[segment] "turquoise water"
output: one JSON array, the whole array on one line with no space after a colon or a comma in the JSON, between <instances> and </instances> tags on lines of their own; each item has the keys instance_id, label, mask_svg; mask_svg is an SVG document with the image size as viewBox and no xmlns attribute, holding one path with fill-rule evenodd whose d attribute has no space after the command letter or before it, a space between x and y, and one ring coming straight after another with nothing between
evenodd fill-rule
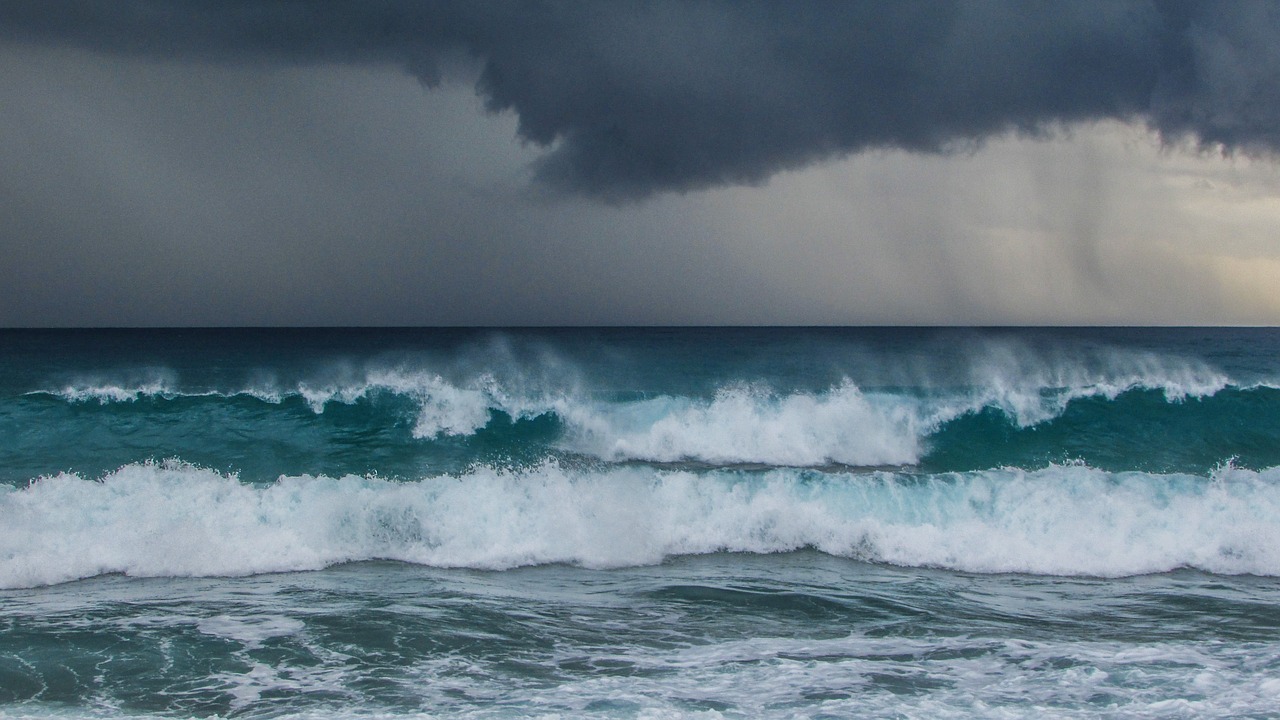
<instances>
[{"instance_id":1,"label":"turquoise water","mask_svg":"<svg viewBox=\"0 0 1280 720\"><path fill-rule=\"evenodd\" d=\"M1270 717L1280 700L1280 332L1257 329L664 329L498 330L354 330L0 331L0 717Z\"/></svg>"}]
</instances>

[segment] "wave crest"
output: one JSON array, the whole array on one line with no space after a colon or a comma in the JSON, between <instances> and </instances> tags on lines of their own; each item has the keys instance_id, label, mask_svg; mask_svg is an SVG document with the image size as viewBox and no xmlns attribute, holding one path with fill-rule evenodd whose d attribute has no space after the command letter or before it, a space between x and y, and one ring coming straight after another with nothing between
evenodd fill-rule
<instances>
[{"instance_id":1,"label":"wave crest","mask_svg":"<svg viewBox=\"0 0 1280 720\"><path fill-rule=\"evenodd\" d=\"M212 470L171 462L127 465L97 481L66 474L38 479L26 488L0 490L0 588L30 587L109 573L149 576L237 575L317 569L342 562L387 559L434 566L497 569L548 563L570 563L599 568L657 563L670 556L723 552L774 553L806 548L865 561L979 572L1111 576L1161 572L1189 566L1214 573L1280 574L1280 467L1258 472L1225 467L1208 477L1105 472L1081 466L1052 466L1039 471L1004 470L925 476L886 472L858 475L791 470L697 473L621 467L604 472L571 471L551 463L518 473L482 468L465 475L396 482L367 477L285 477L269 487L256 487Z\"/></svg>"},{"instance_id":2,"label":"wave crest","mask_svg":"<svg viewBox=\"0 0 1280 720\"><path fill-rule=\"evenodd\" d=\"M850 381L825 392L779 395L759 386L736 385L720 389L710 401L665 397L618 406L584 405L562 408L569 430L564 443L567 448L612 461L635 460L663 462L694 461L715 464L759 463L780 466L816 466L834 463L862 467L913 464L921 455L921 439L930 429L915 399L899 397L866 395Z\"/></svg>"},{"instance_id":3,"label":"wave crest","mask_svg":"<svg viewBox=\"0 0 1280 720\"><path fill-rule=\"evenodd\" d=\"M334 371L326 381L314 378L288 383L261 381L227 389L182 386L173 375L157 372L132 384L124 382L75 383L41 393L76 403L96 401L103 404L155 399L251 397L275 405L293 399L293 412L303 403L318 415L333 403L369 406L368 422L407 427L415 440L468 439L487 429L496 416L518 421L548 416L554 435L546 454L562 451L617 462L690 463L719 466L758 464L785 467L895 467L919 464L931 450L940 430L956 419L993 409L1020 430L1046 424L1063 415L1074 402L1095 397L1114 401L1129 392L1160 391L1168 404L1215 395L1227 388L1248 389L1201 362L1129 352L1103 358L1050 359L1025 352L1024 348L987 344L971 365L942 385L918 380L898 386L861 384L849 376L824 389L780 389L769 384L728 380L705 394L583 388L571 371L531 379L518 372L447 375L401 367Z\"/></svg>"}]
</instances>

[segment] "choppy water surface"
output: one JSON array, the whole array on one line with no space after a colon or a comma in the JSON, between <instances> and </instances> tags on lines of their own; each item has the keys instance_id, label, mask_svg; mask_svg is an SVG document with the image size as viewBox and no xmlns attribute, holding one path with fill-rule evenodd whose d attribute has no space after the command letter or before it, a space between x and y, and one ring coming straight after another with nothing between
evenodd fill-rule
<instances>
[{"instance_id":1,"label":"choppy water surface","mask_svg":"<svg viewBox=\"0 0 1280 720\"><path fill-rule=\"evenodd\" d=\"M203 717L579 717L1267 717L1280 698L1280 334L1269 330L705 330L0 331L0 716Z\"/></svg>"}]
</instances>

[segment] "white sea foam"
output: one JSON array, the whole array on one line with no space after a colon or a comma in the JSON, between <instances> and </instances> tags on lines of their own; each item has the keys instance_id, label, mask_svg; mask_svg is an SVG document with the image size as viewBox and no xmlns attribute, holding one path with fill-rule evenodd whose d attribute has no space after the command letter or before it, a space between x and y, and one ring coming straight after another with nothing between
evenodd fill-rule
<instances>
[{"instance_id":1,"label":"white sea foam","mask_svg":"<svg viewBox=\"0 0 1280 720\"><path fill-rule=\"evenodd\" d=\"M185 394L179 391L173 374L162 371L153 371L140 378L86 381L69 383L57 388L33 393L53 395L74 403L96 402L100 404L134 402L144 398L175 397Z\"/></svg>"},{"instance_id":2,"label":"white sea foam","mask_svg":"<svg viewBox=\"0 0 1280 720\"><path fill-rule=\"evenodd\" d=\"M920 457L922 437L934 428L922 415L918 401L902 396L868 396L849 381L824 393L794 393L780 396L760 386L738 385L722 388L711 401L667 397L624 404L574 404L558 409L569 429L563 445L571 449L613 461L634 459L663 462L691 460L717 464L752 463L793 466L813 466L834 463L862 466L914 464Z\"/></svg>"},{"instance_id":3,"label":"white sea foam","mask_svg":"<svg viewBox=\"0 0 1280 720\"><path fill-rule=\"evenodd\" d=\"M947 638L869 637L858 632L829 638L755 637L742 640L709 639L689 646L621 648L616 655L592 658L641 669L630 673L602 672L550 682L514 682L509 675L450 653L439 653L405 669L405 691L431 712L387 708L347 689L368 677L369 667L337 652L316 665L265 664L246 657L247 671L215 674L202 690L218 689L229 694L238 713L257 717L255 703L303 694L342 699L297 711L268 709L264 714L289 720L487 718L491 717L688 719L834 717L934 719L958 718L1225 718L1274 716L1280 687L1268 672L1277 662L1276 650L1267 643L1233 643L1206 639L1139 643L1108 640L1035 640L956 636ZM155 716L115 708L20 704L0 709L0 718L142 718ZM567 641L564 660L580 661L581 646Z\"/></svg>"},{"instance_id":4,"label":"white sea foam","mask_svg":"<svg viewBox=\"0 0 1280 720\"><path fill-rule=\"evenodd\" d=\"M27 395L46 395L59 397L71 403L87 403L94 402L105 405L112 403L131 403L146 399L169 399L199 397L203 398L247 396L271 403L280 403L287 394L268 387L259 388L255 387L228 392L211 389L182 388L171 378L132 382L85 382L71 383L55 389L32 391Z\"/></svg>"},{"instance_id":5,"label":"white sea foam","mask_svg":"<svg viewBox=\"0 0 1280 720\"><path fill-rule=\"evenodd\" d=\"M1261 645L1245 648L1221 642L1171 642L1145 645L1100 641L1051 642L964 637L923 639L897 636L875 638L854 634L830 639L760 637L653 652L629 653L613 659L657 672L590 677L554 688L555 700L584 707L601 698L626 697L638 705L655 704L652 698L679 698L732 707L735 715L753 717L1044 718L1236 717L1255 714L1270 715L1278 690L1260 669L1276 662L1274 651ZM692 717L694 713L674 707L658 717Z\"/></svg>"},{"instance_id":6,"label":"white sea foam","mask_svg":"<svg viewBox=\"0 0 1280 720\"><path fill-rule=\"evenodd\" d=\"M903 370L902 389L864 388L853 376L821 391L780 390L764 385L728 381L711 397L659 394L643 400L611 401L581 387L573 367L528 374L508 368L502 375L472 371L449 374L404 367L343 368L315 378L288 383L261 377L243 387L221 388L184 387L171 372L151 371L135 382L82 381L44 392L75 402L129 402L144 398L249 396L272 404L299 397L317 414L333 403L352 404L387 396L405 399L416 410L411 418L387 415L387 422L409 421L413 438L421 440L469 436L485 428L497 412L517 420L554 414L563 424L560 448L613 461L699 462L724 465L756 463L783 466L819 466L841 464L863 467L909 465L920 461L931 435L953 419L988 408L998 409L1015 424L1025 428L1054 419L1074 401L1090 397L1113 399L1135 390L1160 390L1169 403L1210 396L1234 385L1228 377L1202 362L1127 350L1103 349L1082 355L1048 357L1017 344L988 341L963 353L969 364L942 383L940 370Z\"/></svg>"},{"instance_id":7,"label":"white sea foam","mask_svg":"<svg viewBox=\"0 0 1280 720\"><path fill-rule=\"evenodd\" d=\"M491 375L484 374L467 383L453 384L437 374L428 372L374 371L355 383L316 386L300 383L297 391L317 413L323 412L326 404L333 402L351 404L380 392L411 398L419 407L412 434L418 439L472 434L488 424L491 410L500 410L518 418L531 411L527 403L522 403L508 395Z\"/></svg>"},{"instance_id":8,"label":"white sea foam","mask_svg":"<svg viewBox=\"0 0 1280 720\"><path fill-rule=\"evenodd\" d=\"M259 648L264 641L272 638L293 635L305 629L304 623L296 619L277 615L232 617L227 615L221 615L200 619L197 623L197 629L204 634L238 641L250 649Z\"/></svg>"},{"instance_id":9,"label":"white sea foam","mask_svg":"<svg viewBox=\"0 0 1280 720\"><path fill-rule=\"evenodd\" d=\"M1115 576L1193 567L1213 572L1280 575L1280 468L1257 472L1226 467L1209 478L1180 475L1112 474L1080 466L1055 466L1034 472L1007 470L933 476L825 474L785 470L757 474L720 471L703 474L626 467L602 472L571 471L549 464L519 473L482 469L460 477L445 476L406 483L359 477L287 477L261 488L211 470L169 463L128 465L97 481L66 474L41 479L24 488L0 490L0 588L29 587L110 573L150 576L233 575L315 569L352 560L391 559L435 566L495 569L560 562L599 568L656 563L669 556L730 551L769 553L811 547L827 553L877 562L975 571Z\"/></svg>"},{"instance_id":10,"label":"white sea foam","mask_svg":"<svg viewBox=\"0 0 1280 720\"><path fill-rule=\"evenodd\" d=\"M1060 416L1071 402L1094 396L1113 400L1127 391L1160 390L1169 403L1213 395L1230 385L1226 377L1201 364L1164 361L1154 356L1124 355L1108 364L1105 372L1070 363L1017 368L1000 361L998 353L978 367L965 385L951 388L917 387L915 391L863 391L849 378L823 392L775 393L765 386L738 384L724 387L711 399L667 397L622 404L567 402L553 406L568 427L563 446L608 460L697 461L715 464L756 463L783 466L820 466L834 463L865 467L914 464L921 459L929 436L952 420L988 408L997 408L1018 426L1030 427Z\"/></svg>"},{"instance_id":11,"label":"white sea foam","mask_svg":"<svg viewBox=\"0 0 1280 720\"><path fill-rule=\"evenodd\" d=\"M101 404L133 402L143 399L210 398L252 397L267 403L278 404L289 398L300 398L318 415L331 403L351 405L383 393L409 398L419 407L412 434L419 439L472 434L487 425L494 410L504 412L514 418L533 417L549 411L559 403L544 393L527 398L510 393L490 374L481 374L465 382L450 382L435 372L385 369L373 369L357 375L345 374L338 380L301 381L287 386L276 382L259 382L237 389L221 389L181 386L172 375L158 376L134 383L97 381L72 383L56 388L28 393L55 396L73 403L97 402Z\"/></svg>"}]
</instances>

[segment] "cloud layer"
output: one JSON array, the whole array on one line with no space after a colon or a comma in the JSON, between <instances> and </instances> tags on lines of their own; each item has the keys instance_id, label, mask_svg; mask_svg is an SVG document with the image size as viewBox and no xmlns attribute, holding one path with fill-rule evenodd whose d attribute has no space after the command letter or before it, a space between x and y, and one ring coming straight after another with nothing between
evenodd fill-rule
<instances>
[{"instance_id":1,"label":"cloud layer","mask_svg":"<svg viewBox=\"0 0 1280 720\"><path fill-rule=\"evenodd\" d=\"M781 171L875 148L945 153L1012 130L1035 134L1071 123L1109 119L1144 122L1167 139L1259 154L1280 151L1280 7L1276 3L1104 0L1067 3L1003 0L976 2L664 2L632 3L341 1L313 3L296 0L11 0L0 6L0 36L13 41L68 44L103 52L238 64L325 63L395 64L430 86L455 73L473 78L489 110L515 113L519 138L545 148L534 164L536 178L557 189L613 200L763 181Z\"/></svg>"}]
</instances>

